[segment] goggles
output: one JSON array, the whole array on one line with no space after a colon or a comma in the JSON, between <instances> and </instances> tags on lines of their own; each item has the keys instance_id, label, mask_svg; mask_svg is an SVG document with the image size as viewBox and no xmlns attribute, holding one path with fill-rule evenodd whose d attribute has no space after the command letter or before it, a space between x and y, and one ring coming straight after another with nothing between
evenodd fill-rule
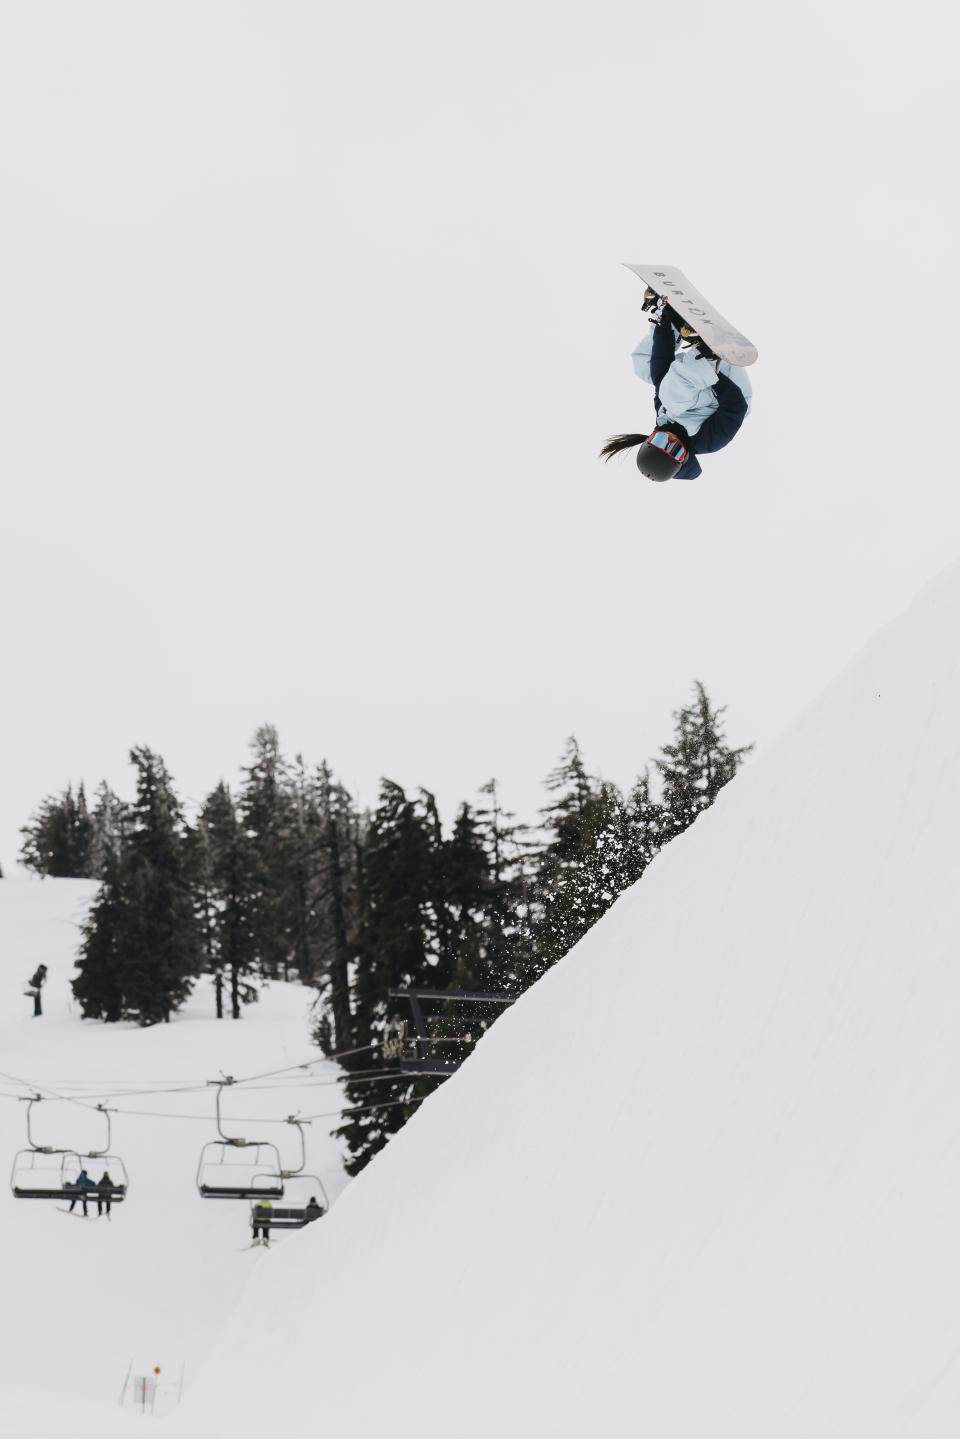
<instances>
[{"instance_id":1,"label":"goggles","mask_svg":"<svg viewBox=\"0 0 960 1439\"><path fill-rule=\"evenodd\" d=\"M649 436L649 444L664 452L681 465L685 462L688 456L688 451L685 445L671 432L663 430L657 430Z\"/></svg>"}]
</instances>

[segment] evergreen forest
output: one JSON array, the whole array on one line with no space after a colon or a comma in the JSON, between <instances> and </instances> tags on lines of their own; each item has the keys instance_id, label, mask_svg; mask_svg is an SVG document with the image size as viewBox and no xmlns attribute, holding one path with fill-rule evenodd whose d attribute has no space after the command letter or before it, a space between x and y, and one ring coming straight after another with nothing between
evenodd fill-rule
<instances>
[{"instance_id":1,"label":"evergreen forest","mask_svg":"<svg viewBox=\"0 0 960 1439\"><path fill-rule=\"evenodd\" d=\"M170 1021L200 976L210 976L217 1017L237 1020L271 979L296 980L317 990L315 1038L325 1054L337 1057L347 1074L343 1128L350 1173L358 1173L446 1074L416 1071L426 1051L453 1067L505 1006L565 955L666 845L710 805L753 747L727 744L723 716L698 681L687 704L674 713L674 732L627 793L593 773L572 736L545 782L545 800L536 824L522 823L506 806L493 778L444 825L430 790L411 792L384 778L375 808L363 809L324 762L312 767L283 755L275 728L258 728L236 787L221 783L188 815L161 756L144 747L133 748L134 797L122 800L103 782L88 801L83 783L43 800L22 831L21 864L40 875L97 879L100 885L83 929L73 993L85 1018L150 1025ZM410 1030L411 1007L390 990L430 990L427 1047ZM494 996L488 1001L458 1002L463 994Z\"/></svg>"}]
</instances>

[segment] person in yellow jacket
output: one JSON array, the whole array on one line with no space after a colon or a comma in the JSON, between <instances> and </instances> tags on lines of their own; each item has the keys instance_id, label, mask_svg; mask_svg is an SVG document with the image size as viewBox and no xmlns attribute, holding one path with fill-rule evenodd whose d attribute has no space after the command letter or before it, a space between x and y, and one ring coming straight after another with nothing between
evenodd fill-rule
<instances>
[{"instance_id":1,"label":"person in yellow jacket","mask_svg":"<svg viewBox=\"0 0 960 1439\"><path fill-rule=\"evenodd\" d=\"M261 1211L273 1209L272 1203L267 1199L256 1202L253 1213L253 1245L258 1245L262 1242L264 1246L269 1247L269 1223L260 1216Z\"/></svg>"}]
</instances>

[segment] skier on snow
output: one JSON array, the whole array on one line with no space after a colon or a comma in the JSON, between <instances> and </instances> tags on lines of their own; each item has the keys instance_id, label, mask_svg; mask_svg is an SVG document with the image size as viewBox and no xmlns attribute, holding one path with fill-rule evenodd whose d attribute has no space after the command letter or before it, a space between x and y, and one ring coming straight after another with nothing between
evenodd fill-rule
<instances>
[{"instance_id":1,"label":"skier on snow","mask_svg":"<svg viewBox=\"0 0 960 1439\"><path fill-rule=\"evenodd\" d=\"M650 435L628 434L611 437L600 453L606 459L624 449L638 445L637 466L650 480L695 479L703 472L696 455L720 450L734 438L749 410L752 387L744 369L719 359L662 298L647 288L643 309L652 311L650 331L631 356L637 377L654 386L656 427Z\"/></svg>"}]
</instances>

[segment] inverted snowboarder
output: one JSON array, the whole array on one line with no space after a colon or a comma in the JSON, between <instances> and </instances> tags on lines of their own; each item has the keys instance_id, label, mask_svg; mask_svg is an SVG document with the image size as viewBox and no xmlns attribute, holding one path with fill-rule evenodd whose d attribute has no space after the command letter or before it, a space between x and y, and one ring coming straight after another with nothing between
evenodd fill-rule
<instances>
[{"instance_id":1,"label":"inverted snowboarder","mask_svg":"<svg viewBox=\"0 0 960 1439\"><path fill-rule=\"evenodd\" d=\"M630 266L646 283L643 307L651 321L648 333L631 355L636 375L654 387L655 428L649 435L627 434L612 437L600 452L605 459L627 448L638 447L636 461L641 473L651 480L695 479L703 472L696 456L720 450L736 436L749 410L752 389L742 364L755 360L757 350L698 294L679 271L668 267Z\"/></svg>"}]
</instances>

